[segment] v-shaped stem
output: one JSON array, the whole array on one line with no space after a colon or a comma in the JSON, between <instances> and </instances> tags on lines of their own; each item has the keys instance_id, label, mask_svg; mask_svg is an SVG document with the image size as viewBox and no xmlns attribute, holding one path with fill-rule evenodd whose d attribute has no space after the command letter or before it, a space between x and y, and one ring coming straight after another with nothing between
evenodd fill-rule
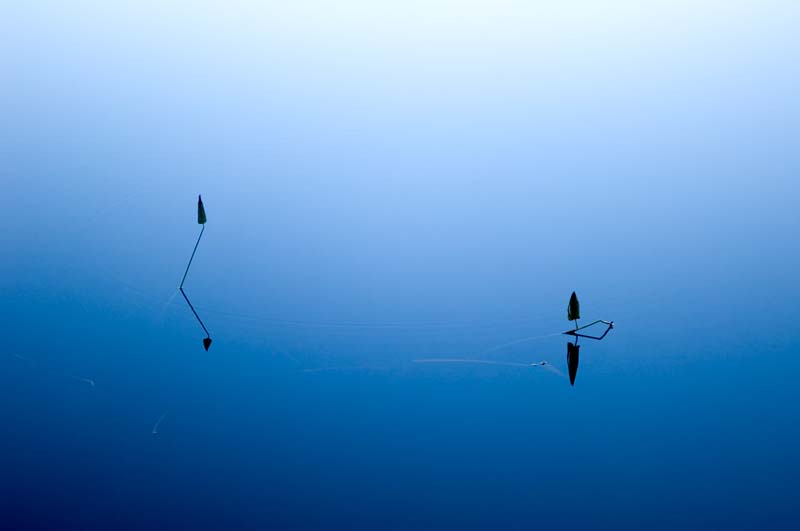
<instances>
[{"instance_id":1,"label":"v-shaped stem","mask_svg":"<svg viewBox=\"0 0 800 531\"><path fill-rule=\"evenodd\" d=\"M584 337L585 338L597 340L602 340L613 327L613 321L600 320L596 320L584 326L578 327L574 330L563 332L563 334L567 335L571 335L577 338ZM580 329L581 330L592 326L598 323L602 323L608 326L601 336L595 336L584 334L579 333Z\"/></svg>"},{"instance_id":2,"label":"v-shaped stem","mask_svg":"<svg viewBox=\"0 0 800 531\"><path fill-rule=\"evenodd\" d=\"M187 276L204 231L205 226L203 223L201 230L187 266L181 282L179 288L180 291L199 323L205 332L208 338L210 338L210 334L191 303L184 290L183 286Z\"/></svg>"}]
</instances>

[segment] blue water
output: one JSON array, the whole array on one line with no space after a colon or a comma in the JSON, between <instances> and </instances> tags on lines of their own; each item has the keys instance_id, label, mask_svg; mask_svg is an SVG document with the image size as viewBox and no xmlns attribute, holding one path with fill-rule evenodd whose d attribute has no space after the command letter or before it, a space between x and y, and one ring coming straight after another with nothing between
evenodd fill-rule
<instances>
[{"instance_id":1,"label":"blue water","mask_svg":"<svg viewBox=\"0 0 800 531\"><path fill-rule=\"evenodd\" d=\"M0 427L0 515L8 529L795 529L800 406L795 380L798 364L794 302L798 297L798 139L797 8L791 1L655 5L646 13L633 2L486 5L377 6L363 2L242 5L235 8L39 5L7 9L8 79L1 90L0 230ZM583 319L613 319L617 325L602 342L583 341L575 386L566 377L566 309L572 290L581 298ZM196 197L202 192L209 219L185 288L215 341L206 353L203 333L176 289L197 236ZM430 359L478 359L499 364L418 363ZM494 350L499 345L532 336L548 336ZM518 366L544 360L553 368Z\"/></svg>"}]
</instances>

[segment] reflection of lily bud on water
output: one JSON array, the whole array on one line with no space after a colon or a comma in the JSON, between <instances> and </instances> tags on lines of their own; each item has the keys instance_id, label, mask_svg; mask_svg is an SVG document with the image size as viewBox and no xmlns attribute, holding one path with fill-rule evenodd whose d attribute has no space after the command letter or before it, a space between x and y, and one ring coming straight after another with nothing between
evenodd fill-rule
<instances>
[{"instance_id":1,"label":"reflection of lily bud on water","mask_svg":"<svg viewBox=\"0 0 800 531\"><path fill-rule=\"evenodd\" d=\"M579 352L580 346L572 343L573 342L568 342L567 347L567 360L569 377L571 385L574 385L574 383L577 372L579 360Z\"/></svg>"}]
</instances>

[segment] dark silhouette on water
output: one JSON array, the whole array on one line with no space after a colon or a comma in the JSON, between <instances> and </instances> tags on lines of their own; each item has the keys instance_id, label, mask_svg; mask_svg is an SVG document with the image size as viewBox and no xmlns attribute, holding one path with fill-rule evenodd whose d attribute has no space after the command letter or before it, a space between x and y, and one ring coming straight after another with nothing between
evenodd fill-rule
<instances>
[{"instance_id":1,"label":"dark silhouette on water","mask_svg":"<svg viewBox=\"0 0 800 531\"><path fill-rule=\"evenodd\" d=\"M580 305L576 293L573 291L569 300L567 316L568 320L572 321L576 321L576 329L578 325L577 321L580 319Z\"/></svg>"},{"instance_id":2,"label":"dark silhouette on water","mask_svg":"<svg viewBox=\"0 0 800 531\"><path fill-rule=\"evenodd\" d=\"M569 377L571 385L573 385L576 377L578 367L579 359L579 352L580 346L571 342L567 342L567 362Z\"/></svg>"},{"instance_id":3,"label":"dark silhouette on water","mask_svg":"<svg viewBox=\"0 0 800 531\"><path fill-rule=\"evenodd\" d=\"M183 288L184 283L188 274L191 265L199 244L202 237L207 219L201 196L198 196L198 202L197 221L202 227L179 287L180 291L197 320L205 332L207 337L203 339L203 346L207 352L212 342L209 332L197 313L186 294Z\"/></svg>"},{"instance_id":4,"label":"dark silhouette on water","mask_svg":"<svg viewBox=\"0 0 800 531\"><path fill-rule=\"evenodd\" d=\"M575 337L575 343L567 342L567 363L570 382L573 386L577 374L579 359L579 351L580 347L578 344L579 338L583 337L589 339L598 340L602 340L613 327L613 321L597 320L580 327L578 321L580 317L580 305L576 294L573 290L568 305L567 316L568 320L575 321L575 329L562 332L566 335L570 335ZM601 335L592 335L579 332L598 324L603 324L607 327Z\"/></svg>"}]
</instances>

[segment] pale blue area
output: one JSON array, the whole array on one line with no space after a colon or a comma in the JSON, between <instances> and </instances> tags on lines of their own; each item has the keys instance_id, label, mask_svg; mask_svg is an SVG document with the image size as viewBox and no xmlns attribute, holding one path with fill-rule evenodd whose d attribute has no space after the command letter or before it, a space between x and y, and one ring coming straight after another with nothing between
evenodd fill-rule
<instances>
[{"instance_id":1,"label":"pale blue area","mask_svg":"<svg viewBox=\"0 0 800 531\"><path fill-rule=\"evenodd\" d=\"M796 323L799 139L797 3L788 1L692 2L438 2L414 3L322 2L143 5L39 2L0 9L0 227L1 408L0 515L16 529L311 529L740 529L796 527L798 420ZM615 319L617 326L602 343L584 342L576 386L550 372L509 366L414 364L418 358L479 358L518 363L546 360L566 373L565 337L549 337L485 354L494 345L566 329L566 303L573 289L581 296L583 317ZM185 287L215 339L209 353L201 349L202 332L176 290L197 234L195 197L202 192L209 221Z\"/></svg>"}]
</instances>

